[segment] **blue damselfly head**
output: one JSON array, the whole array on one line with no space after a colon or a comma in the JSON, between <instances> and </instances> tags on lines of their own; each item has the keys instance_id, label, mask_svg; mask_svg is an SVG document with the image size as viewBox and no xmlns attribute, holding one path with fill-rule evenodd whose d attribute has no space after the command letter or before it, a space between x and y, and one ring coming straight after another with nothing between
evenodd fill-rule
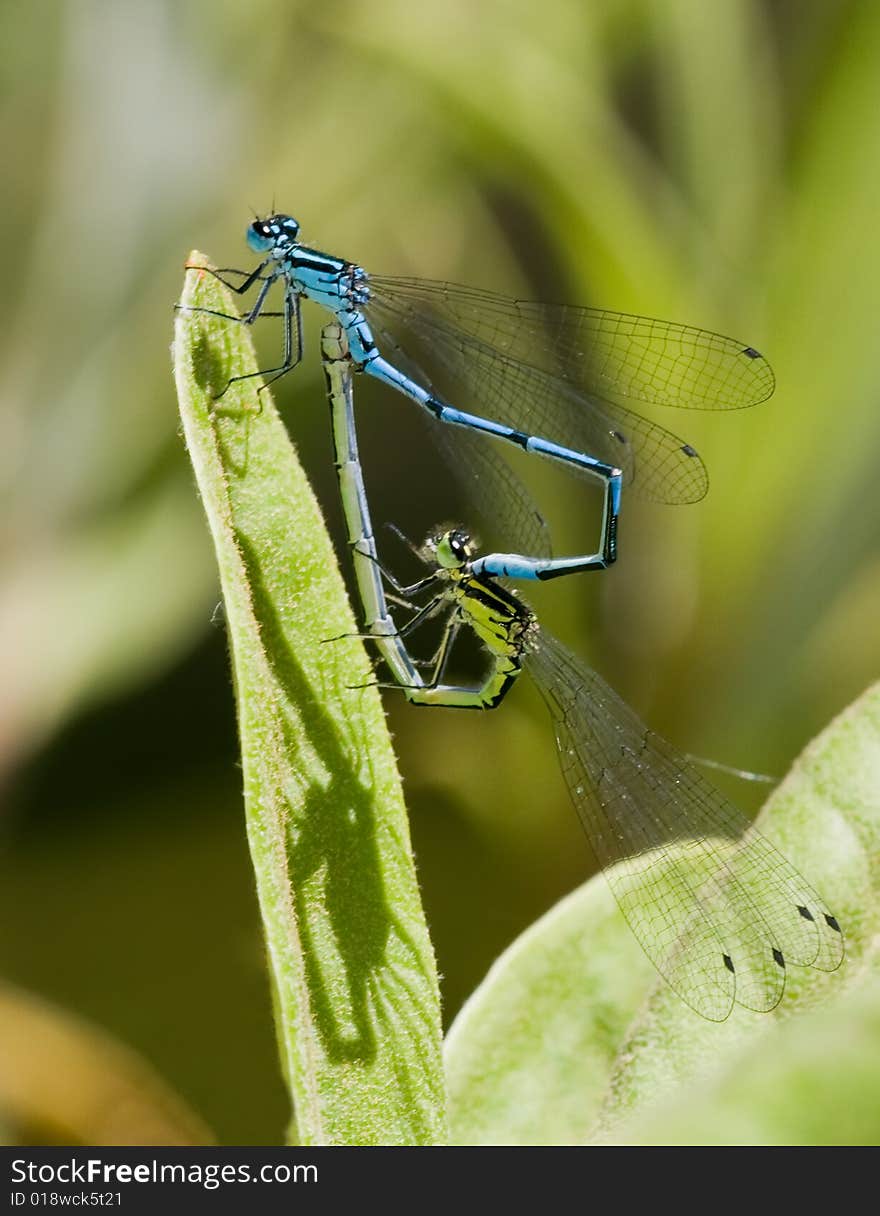
<instances>
[{"instance_id":1,"label":"blue damselfly head","mask_svg":"<svg viewBox=\"0 0 880 1216\"><path fill-rule=\"evenodd\" d=\"M248 245L255 253L264 253L280 246L286 246L297 241L300 225L292 216L277 214L263 219L258 218L249 226L246 236Z\"/></svg>"}]
</instances>

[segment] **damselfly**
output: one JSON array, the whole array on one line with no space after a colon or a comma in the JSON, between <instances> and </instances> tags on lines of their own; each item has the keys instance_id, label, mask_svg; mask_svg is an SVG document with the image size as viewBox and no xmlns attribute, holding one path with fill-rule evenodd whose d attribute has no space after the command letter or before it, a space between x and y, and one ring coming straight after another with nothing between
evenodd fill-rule
<instances>
[{"instance_id":1,"label":"damselfly","mask_svg":"<svg viewBox=\"0 0 880 1216\"><path fill-rule=\"evenodd\" d=\"M488 709L498 707L524 669L531 675L551 715L564 779L588 840L633 933L659 972L686 1003L709 1020L725 1020L735 1003L760 1013L774 1009L783 995L788 964L831 972L841 964L845 948L838 920L792 864L672 745L645 726L630 707L591 669L539 626L532 610L488 573L495 563L476 556L469 534L456 528L426 542L430 573L410 587L393 584L395 595L405 601L428 592L429 598L398 631L403 639L428 619L445 616L443 635L428 679L402 689L408 700L419 705ZM445 668L457 635L463 627L474 631L492 658L486 679L473 686L443 683Z\"/></svg>"},{"instance_id":2,"label":"damselfly","mask_svg":"<svg viewBox=\"0 0 880 1216\"><path fill-rule=\"evenodd\" d=\"M833 971L843 958L843 939L836 919L788 861L679 753L644 725L600 677L541 628L530 609L498 582L497 575L507 573L507 554L477 556L463 531L448 532L431 546L431 571L413 587L394 586L396 599L427 593L429 598L398 631L388 609L358 454L352 394L352 369L341 325L325 327L323 346L343 507L369 636L376 641L397 683L411 703L485 709L498 707L524 669L532 675L550 711L565 780L591 846L637 939L659 970L686 1002L709 1020L725 1019L735 1002L765 1011L781 999L787 962ZM486 679L476 686L444 684L442 675L457 634L464 625L479 637L492 659ZM430 675L424 679L406 641L422 622L445 613L445 629ZM504 482L489 483L497 500L503 498ZM519 515L513 524L527 529L528 518Z\"/></svg>"},{"instance_id":3,"label":"damselfly","mask_svg":"<svg viewBox=\"0 0 880 1216\"><path fill-rule=\"evenodd\" d=\"M514 577L547 579L558 574L605 567L615 560L621 484L634 484L645 496L672 504L698 501L709 484L703 463L693 446L623 404L629 401L709 409L736 409L763 401L773 392L774 376L765 358L749 344L690 326L597 309L522 301L448 283L370 275L356 264L302 244L297 220L279 213L249 225L247 243L263 258L253 272L222 270L214 273L241 277L242 281L226 284L241 295L257 287L255 303L241 320L252 325L265 311L270 289L279 283L283 294L284 353L281 363L258 374L270 383L289 372L302 358L301 300L310 299L334 314L342 328L354 367L405 395L436 421L508 442L528 452L551 458L603 484L605 499L600 544L596 553L566 560L563 569L544 555L507 554ZM401 343L437 371L433 378L426 376Z\"/></svg>"}]
</instances>

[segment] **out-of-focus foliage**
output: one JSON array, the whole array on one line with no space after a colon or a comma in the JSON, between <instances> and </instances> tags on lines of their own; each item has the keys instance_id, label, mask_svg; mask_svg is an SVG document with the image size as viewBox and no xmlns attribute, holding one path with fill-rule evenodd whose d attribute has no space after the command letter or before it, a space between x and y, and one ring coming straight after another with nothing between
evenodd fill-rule
<instances>
[{"instance_id":1,"label":"out-of-focus foliage","mask_svg":"<svg viewBox=\"0 0 880 1216\"><path fill-rule=\"evenodd\" d=\"M713 481L706 503L683 510L625 503L619 566L600 578L545 588L537 605L554 630L593 661L651 722L685 749L777 774L810 736L880 672L878 517L874 484L880 422L874 312L880 243L874 212L880 185L880 8L870 0L730 0L622 0L416 5L399 0L232 4L36 0L0 10L0 118L5 148L2 260L6 285L0 389L0 481L3 555L0 594L0 762L4 778L0 961L9 977L93 1019L142 1051L206 1118L222 1141L278 1138L285 1119L244 843L231 699L211 550L179 438L167 354L182 261L195 243L222 265L250 264L241 236L251 211L277 204L298 216L307 240L373 267L654 314L736 333L768 353L779 379L775 398L749 413L666 418L703 452ZM420 714L390 702L428 910L451 1016L502 946L589 871L540 706L520 688L497 715ZM465 512L403 403L365 392L359 414L374 517L412 530ZM315 328L303 367L279 386L287 423L340 536ZM535 474L561 550L591 531L582 490L544 468ZM270 358L280 337L268 321L262 348Z\"/></svg>"},{"instance_id":2,"label":"out-of-focus foliage","mask_svg":"<svg viewBox=\"0 0 880 1216\"><path fill-rule=\"evenodd\" d=\"M138 1056L106 1034L72 1016L7 984L0 989L0 1108L3 1112L4 1143L14 1128L24 1143L101 1144L205 1145L213 1142L211 1133Z\"/></svg>"}]
</instances>

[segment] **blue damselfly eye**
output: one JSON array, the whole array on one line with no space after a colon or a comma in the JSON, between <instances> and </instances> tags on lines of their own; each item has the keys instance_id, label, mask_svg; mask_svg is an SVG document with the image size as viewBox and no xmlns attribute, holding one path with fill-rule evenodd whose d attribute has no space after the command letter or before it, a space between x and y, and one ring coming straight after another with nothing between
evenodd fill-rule
<instances>
[{"instance_id":1,"label":"blue damselfly eye","mask_svg":"<svg viewBox=\"0 0 880 1216\"><path fill-rule=\"evenodd\" d=\"M283 247L297 240L300 226L293 217L281 214L277 214L264 220L260 219L254 221L250 226L247 233L247 242L251 249L258 253L264 253L279 245Z\"/></svg>"},{"instance_id":2,"label":"blue damselfly eye","mask_svg":"<svg viewBox=\"0 0 880 1216\"><path fill-rule=\"evenodd\" d=\"M249 226L246 236L247 243L254 252L261 253L267 252L273 245L276 238L272 232L272 226L270 221L257 220Z\"/></svg>"}]
</instances>

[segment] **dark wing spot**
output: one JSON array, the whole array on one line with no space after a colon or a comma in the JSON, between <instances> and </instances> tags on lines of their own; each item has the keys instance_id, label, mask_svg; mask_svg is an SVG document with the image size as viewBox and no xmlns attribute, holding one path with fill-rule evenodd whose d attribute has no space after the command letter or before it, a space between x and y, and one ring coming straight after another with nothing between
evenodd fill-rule
<instances>
[{"instance_id":1,"label":"dark wing spot","mask_svg":"<svg viewBox=\"0 0 880 1216\"><path fill-rule=\"evenodd\" d=\"M760 352L755 349L751 347L747 347L743 349L742 353L751 359L757 359L762 358Z\"/></svg>"},{"instance_id":2,"label":"dark wing spot","mask_svg":"<svg viewBox=\"0 0 880 1216\"><path fill-rule=\"evenodd\" d=\"M689 444L683 444L680 450L687 456L690 457L697 457L698 455L697 451Z\"/></svg>"},{"instance_id":3,"label":"dark wing spot","mask_svg":"<svg viewBox=\"0 0 880 1216\"><path fill-rule=\"evenodd\" d=\"M731 973L735 973L735 969L733 961L729 955L725 954L723 956L724 963L726 967Z\"/></svg>"},{"instance_id":4,"label":"dark wing spot","mask_svg":"<svg viewBox=\"0 0 880 1216\"><path fill-rule=\"evenodd\" d=\"M797 910L802 917L810 921L815 920L812 914L808 908L804 906L798 906Z\"/></svg>"},{"instance_id":5,"label":"dark wing spot","mask_svg":"<svg viewBox=\"0 0 880 1216\"><path fill-rule=\"evenodd\" d=\"M839 924L835 917L825 913L825 920L831 929L839 933L841 932Z\"/></svg>"},{"instance_id":6,"label":"dark wing spot","mask_svg":"<svg viewBox=\"0 0 880 1216\"><path fill-rule=\"evenodd\" d=\"M785 968L785 961L782 952L777 948L773 948L773 957L775 961L781 968Z\"/></svg>"}]
</instances>

